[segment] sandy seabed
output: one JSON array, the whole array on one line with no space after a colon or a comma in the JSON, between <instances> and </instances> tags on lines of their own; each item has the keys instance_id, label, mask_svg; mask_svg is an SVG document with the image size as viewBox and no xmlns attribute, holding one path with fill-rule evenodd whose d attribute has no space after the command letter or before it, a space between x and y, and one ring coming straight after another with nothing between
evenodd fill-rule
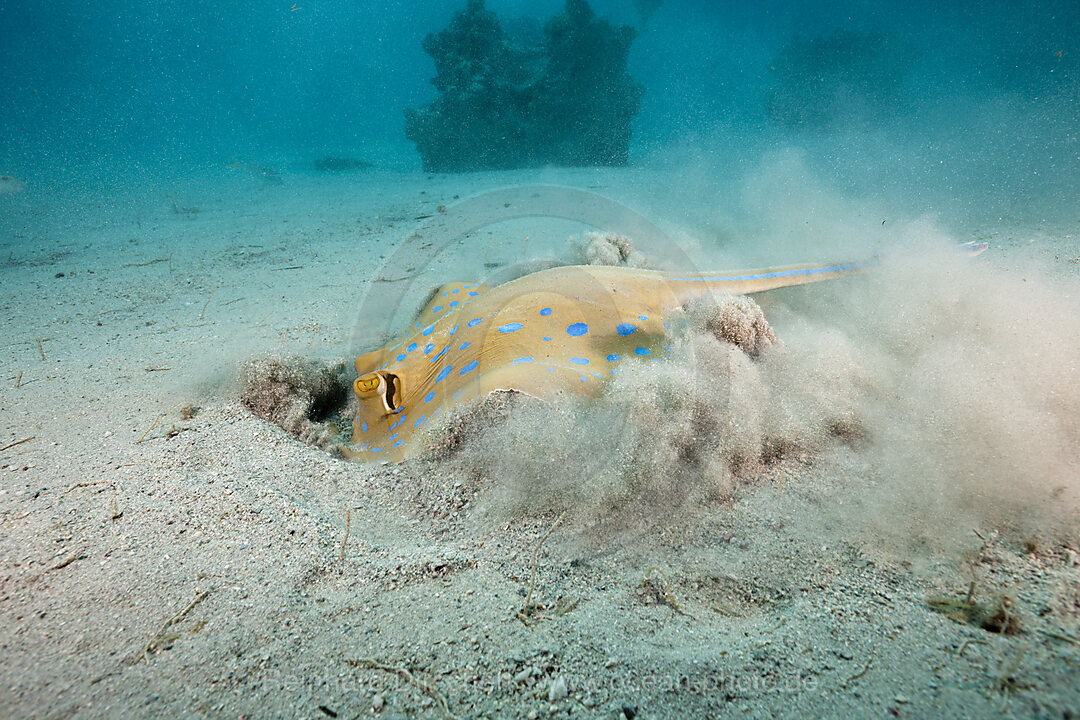
<instances>
[{"instance_id":1,"label":"sandy seabed","mask_svg":"<svg viewBox=\"0 0 1080 720\"><path fill-rule=\"evenodd\" d=\"M560 219L519 220L477 229L434 256L418 243L415 257L392 253L419 228L437 240L439 215L480 191L530 183L559 183L616 198L660 225L695 262L754 266L839 259L864 247L795 242L798 222L778 245L736 243L741 220L673 188L679 178L641 171L552 171L449 177L367 170L343 175L266 178L224 173L220 180L61 202L32 187L2 197L3 385L0 391L0 706L8 717L831 717L1074 717L1080 714L1080 567L1072 516L1053 514L1041 531L1007 514L978 512L979 495L965 495L947 530L903 517L908 506L886 493L860 505L864 485L909 480L879 473L860 433L739 475L721 497L628 513L610 522L584 522L579 508L559 523L559 500L529 510L510 502L480 513L516 477L464 470L460 462L414 461L398 466L344 462L254 417L237 402L237 367L250 356L278 352L337 362L377 344L366 317L390 282L409 283L396 310L399 328L432 287L447 280L500 278L534 260L557 256L575 229ZM1074 227L979 229L994 247L979 261L1021 284L1032 261L1076 298L1080 257ZM1032 468L1066 468L1047 492L1074 504L1079 484L1076 445L1033 449ZM805 288L779 309L762 302L781 341L801 332L796 307L832 302L835 290ZM848 204L830 200L812 235L858 235ZM1077 411L1077 357L1056 359L1072 382L1049 403L1066 418ZM951 439L984 453L977 437ZM1062 353L1077 347L1066 325Z\"/></svg>"}]
</instances>

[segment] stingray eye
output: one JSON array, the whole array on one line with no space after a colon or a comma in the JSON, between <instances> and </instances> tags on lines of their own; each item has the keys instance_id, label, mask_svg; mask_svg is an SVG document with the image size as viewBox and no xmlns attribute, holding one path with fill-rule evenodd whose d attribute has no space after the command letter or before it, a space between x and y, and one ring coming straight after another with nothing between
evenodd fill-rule
<instances>
[{"instance_id":1,"label":"stingray eye","mask_svg":"<svg viewBox=\"0 0 1080 720\"><path fill-rule=\"evenodd\" d=\"M399 410L399 399L402 393L400 378L393 374L380 371L356 378L354 382L354 390L358 398L363 400L369 397L377 397L382 403L384 410L389 413L393 413Z\"/></svg>"},{"instance_id":2,"label":"stingray eye","mask_svg":"<svg viewBox=\"0 0 1080 720\"><path fill-rule=\"evenodd\" d=\"M357 378L354 382L354 392L359 396L361 396L376 392L378 389L380 381L378 374L372 374Z\"/></svg>"}]
</instances>

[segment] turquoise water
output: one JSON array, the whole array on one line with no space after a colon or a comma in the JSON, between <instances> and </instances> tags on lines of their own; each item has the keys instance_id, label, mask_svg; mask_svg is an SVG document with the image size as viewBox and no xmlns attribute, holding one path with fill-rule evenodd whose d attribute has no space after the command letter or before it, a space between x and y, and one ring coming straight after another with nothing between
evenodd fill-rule
<instances>
[{"instance_id":1,"label":"turquoise water","mask_svg":"<svg viewBox=\"0 0 1080 720\"><path fill-rule=\"evenodd\" d=\"M1067 0L1021 4L1004 2L905 3L663 2L645 22L633 3L596 0L598 14L640 30L630 55L630 71L646 88L631 143L631 164L689 164L726 172L778 145L805 148L810 166L854 192L899 196L932 209L951 202L968 212L1035 222L1066 205L1075 220L1074 198L1080 189L1080 6ZM234 159L281 166L328 154L356 157L392 169L417 170L420 157L404 136L403 109L432 100L433 65L420 46L424 35L445 27L459 3L306 1L198 3L101 1L0 3L0 109L4 130L0 145L0 171L37 185L91 179L105 184L197 174L206 166ZM793 37L828 38L839 30L870 38L853 65L864 70L851 104L866 105L815 127L792 126L770 116L767 99L778 83L777 59ZM562 3L491 0L487 6L505 19L525 14L546 20Z\"/></svg>"},{"instance_id":2,"label":"turquoise water","mask_svg":"<svg viewBox=\"0 0 1080 720\"><path fill-rule=\"evenodd\" d=\"M635 29L628 70L643 90L628 145L628 166L430 174L406 132L406 111L435 100L435 64L422 47L467 1L249 0L238 2L0 0L0 381L0 632L0 717L444 717L436 705L397 675L366 669L361 657L404 668L437 687L458 717L554 717L553 701L574 717L936 717L1062 716L1080 704L1076 679L1080 378L1080 2L852 2L595 0L598 15ZM621 367L602 388L571 344L589 333L574 317L560 331L571 383L603 395L484 407L460 420L434 389L408 407L411 378L367 398L431 428L434 454L397 465L346 463L300 443L337 445L327 426L357 375L332 371L419 325L417 315L443 283L498 285L551 266L608 261L724 277L787 264L855 262L881 256L874 273L694 309L670 328L671 346L634 344L601 357ZM486 0L517 36L533 36L564 0ZM419 343L404 347L443 387L485 368ZM934 612L977 602L1023 629L1014 638ZM496 339L548 315L505 318L479 295L472 320ZM616 339L656 315L612 291ZM991 247L974 260L949 246L974 239ZM539 349L506 357L545 374ZM572 301L579 288L568 275L550 291ZM572 697L547 695L566 676Z\"/></svg>"}]
</instances>

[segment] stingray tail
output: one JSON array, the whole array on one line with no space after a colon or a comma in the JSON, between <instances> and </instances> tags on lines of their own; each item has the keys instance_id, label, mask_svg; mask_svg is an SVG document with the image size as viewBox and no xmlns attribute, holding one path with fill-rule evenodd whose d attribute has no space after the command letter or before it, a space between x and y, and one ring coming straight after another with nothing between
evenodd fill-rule
<instances>
[{"instance_id":1,"label":"stingray tail","mask_svg":"<svg viewBox=\"0 0 1080 720\"><path fill-rule=\"evenodd\" d=\"M695 287L703 289L717 290L738 295L756 293L786 287L829 280L865 271L880 264L880 258L876 256L868 260L841 264L816 264L785 266L764 269L728 272L721 274L710 273L672 274L667 279L670 283L683 285L692 292Z\"/></svg>"},{"instance_id":2,"label":"stingray tail","mask_svg":"<svg viewBox=\"0 0 1080 720\"><path fill-rule=\"evenodd\" d=\"M751 294L786 287L830 280L867 271L881 264L882 260L880 254L866 260L837 264L814 264L786 266L754 270L727 272L722 274L710 273L672 274L667 277L670 283L681 285L691 294L705 289L716 290L733 294ZM984 242L967 242L958 246L956 250L970 257L976 256L988 248L988 244Z\"/></svg>"}]
</instances>

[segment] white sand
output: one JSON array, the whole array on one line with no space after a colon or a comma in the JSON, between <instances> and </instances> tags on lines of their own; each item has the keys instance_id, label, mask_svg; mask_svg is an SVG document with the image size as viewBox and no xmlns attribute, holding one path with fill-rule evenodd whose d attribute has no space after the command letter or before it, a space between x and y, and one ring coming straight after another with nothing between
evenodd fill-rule
<instances>
[{"instance_id":1,"label":"white sand","mask_svg":"<svg viewBox=\"0 0 1080 720\"><path fill-rule=\"evenodd\" d=\"M517 616L530 583L532 553L557 514L479 520L471 511L508 477L477 478L422 461L395 467L349 464L301 443L246 413L235 400L236 367L250 355L273 352L340 360L372 345L362 303L375 278L414 274L397 318L401 324L433 285L555 255L581 227L559 220L520 220L481 230L431 261L420 248L403 269L380 263L438 207L492 188L552 182L592 190L624 203L660 225L695 263L780 264L845 257L895 238L868 204L798 190L791 213L748 239L740 236L755 225L705 184L685 187L679 174L640 170L552 171L436 178L371 170L331 177L284 172L281 185L224 170L219 180L61 200L36 187L0 198L0 295L4 313L0 446L31 438L0 452L0 706L11 717L369 717L441 717L438 703L393 674L349 664L362 657L405 669L437 688L457 717L616 716L625 705L642 717L771 716L1060 716L1080 709L1076 671L1080 581L1075 535L1052 533L1032 547L1007 526L974 528L1001 538L986 544L964 526L939 546L876 540L864 528L832 523L838 500L875 476L857 450L836 448L803 462L785 462L737 485L732 497L598 536L566 522L557 528L540 551L533 600L549 608L528 627ZM987 259L1009 272L1033 258L1047 263L1065 288L1080 285L1076 228L1000 228ZM1002 592L1012 597L1022 632L1008 637L956 622L926 607L934 594L964 596L973 580L981 600ZM548 702L548 687L562 676L570 696ZM772 319L781 342L793 320ZM1062 462L1076 462L1074 447L1059 449ZM194 419L181 419L180 407L201 407Z\"/></svg>"}]
</instances>

